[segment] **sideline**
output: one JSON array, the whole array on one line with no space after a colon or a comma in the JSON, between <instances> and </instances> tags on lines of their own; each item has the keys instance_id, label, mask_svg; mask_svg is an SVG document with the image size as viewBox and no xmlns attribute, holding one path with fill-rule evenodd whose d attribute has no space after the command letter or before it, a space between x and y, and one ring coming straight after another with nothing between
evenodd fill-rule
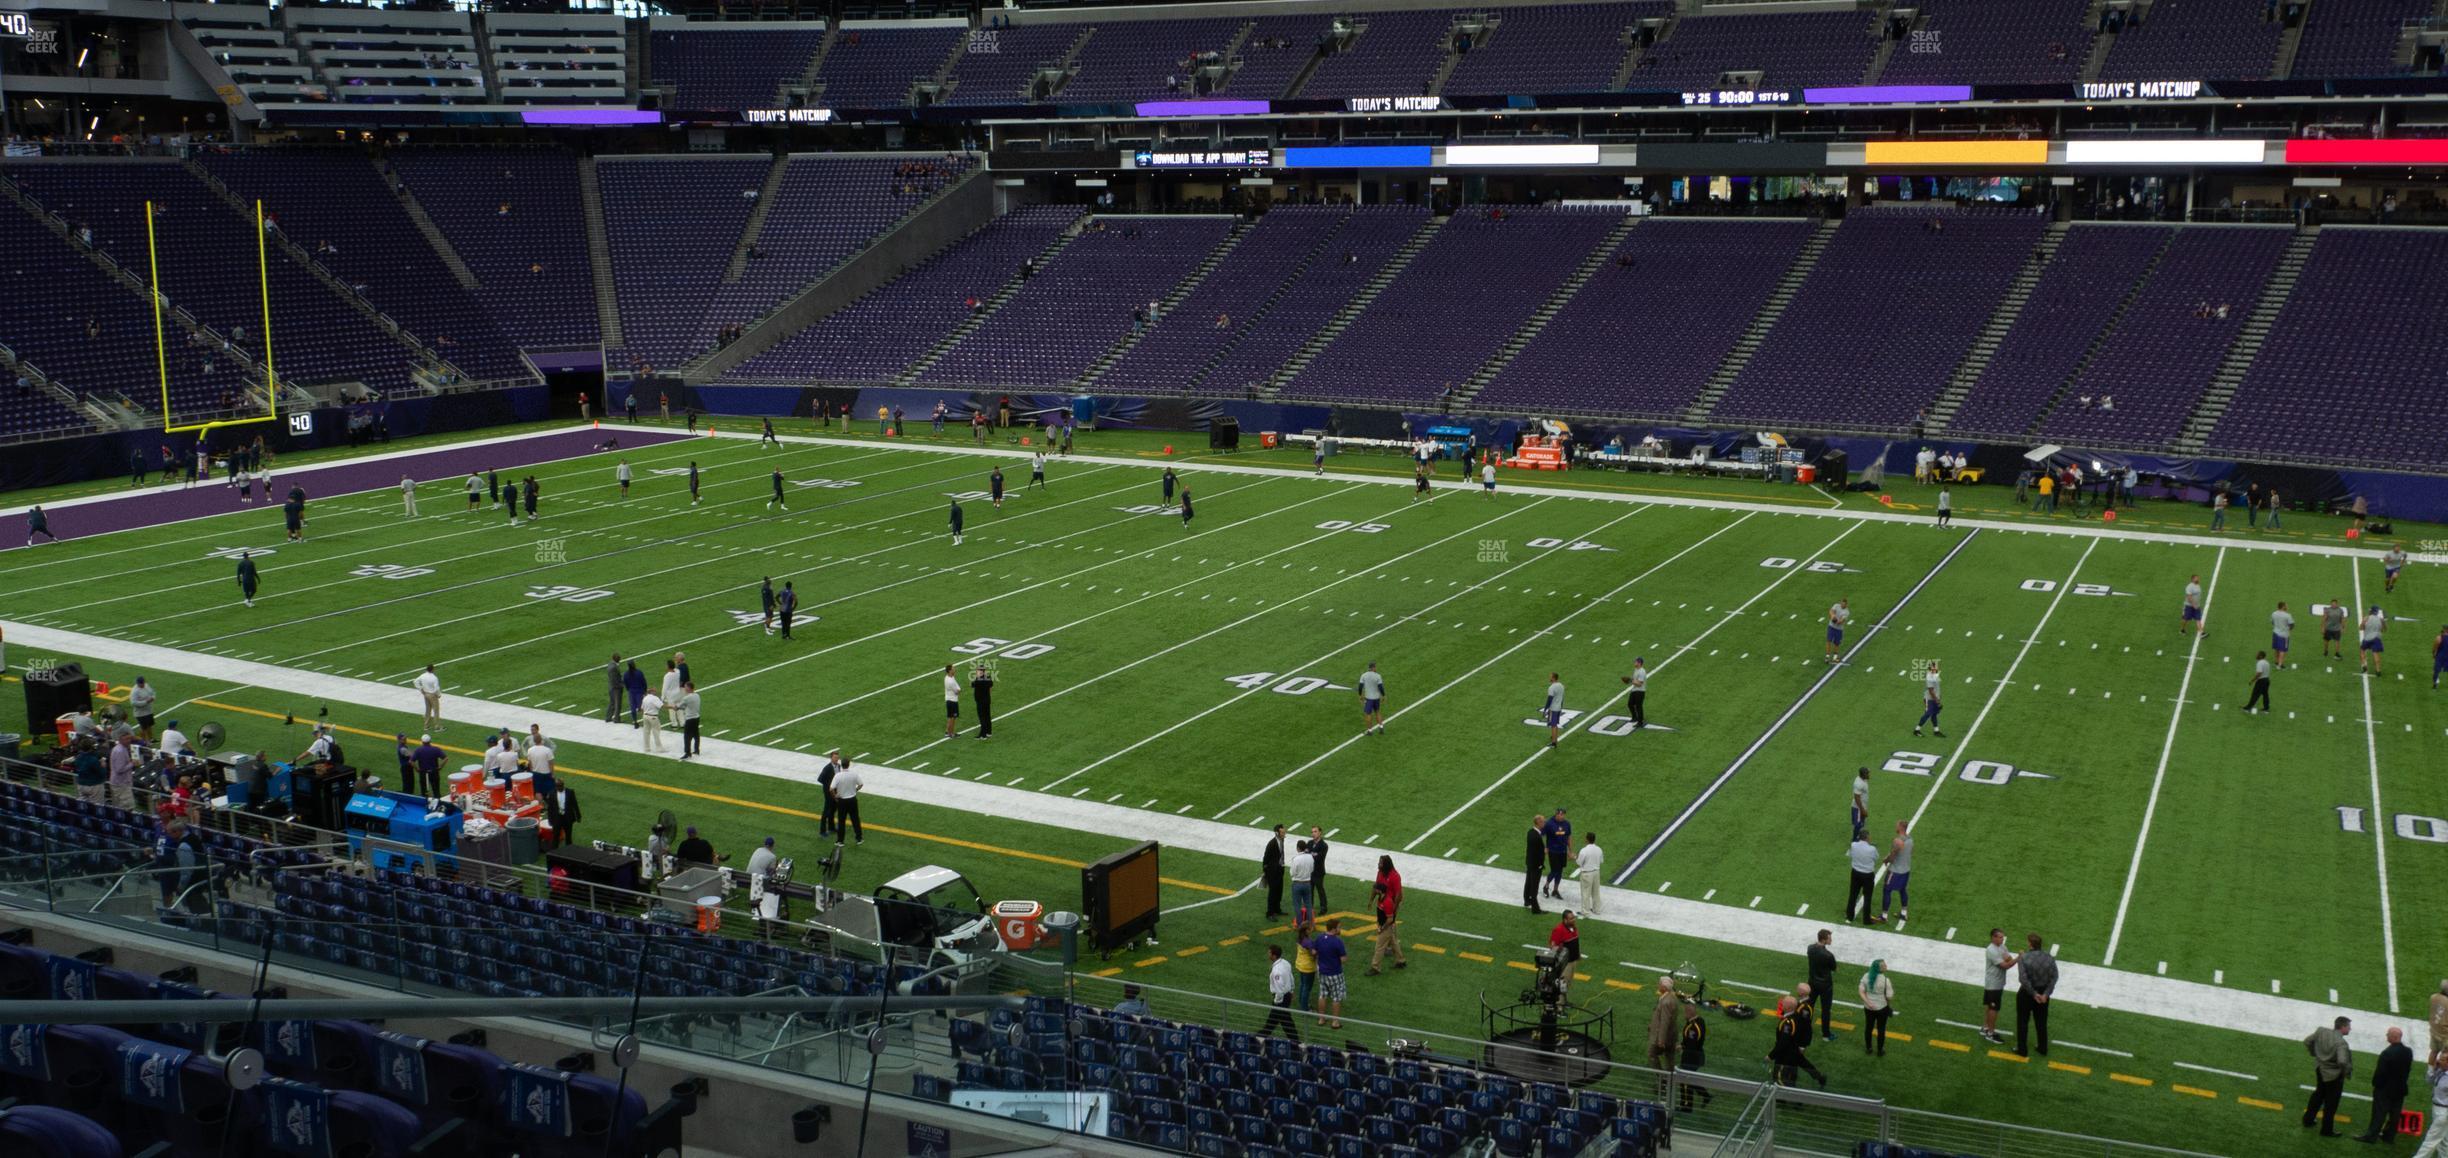
<instances>
[{"instance_id":1,"label":"sideline","mask_svg":"<svg viewBox=\"0 0 2448 1158\"><path fill-rule=\"evenodd\" d=\"M906 799L1087 833L1120 834L1220 856L1247 859L1260 838L1252 828L881 766L865 766L871 791L882 800ZM2064 1002L2297 1041L2302 1027L2342 1015L2387 1025L2387 1014L2097 966L2061 962ZM35 626L8 625L14 643L202 678L401 712L420 710L411 689ZM1606 912L1589 920L1782 953L1808 942L1822 923L1807 919L1619 888ZM1846 942L1848 964L1882 957L1900 974L1964 983L1984 968L1981 948L1878 930L1856 930ZM617 750L636 742L636 733L624 724L456 696L448 710L453 719L529 720L542 724L552 736ZM1470 898L1505 898L1516 893L1520 875L1515 870L1410 855L1406 883L1423 892ZM802 751L707 738L701 763L807 786L815 785L821 757ZM1373 880L1373 866L1345 862L1335 872L1359 883ZM2356 1047L2376 1052L2376 1037Z\"/></svg>"}]
</instances>

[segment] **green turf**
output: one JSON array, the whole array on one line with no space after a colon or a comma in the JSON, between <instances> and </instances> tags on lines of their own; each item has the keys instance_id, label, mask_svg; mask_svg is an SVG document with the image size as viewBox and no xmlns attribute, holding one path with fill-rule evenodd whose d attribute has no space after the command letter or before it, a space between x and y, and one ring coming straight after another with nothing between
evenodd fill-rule
<instances>
[{"instance_id":1,"label":"green turf","mask_svg":"<svg viewBox=\"0 0 2448 1158\"><path fill-rule=\"evenodd\" d=\"M1566 803L1620 867L1671 829L1629 888L1832 920L1842 904L1845 786L1857 764L1874 768L1873 830L1917 815L1916 908L1900 932L1976 943L1990 924L2041 930L2070 961L2134 970L2376 1010L2389 1004L2377 853L2386 850L2399 1000L2411 1012L2439 977L2444 945L2423 904L2448 875L2448 795L2430 774L2448 715L2427 687L2427 640L2448 612L2432 568L2417 566L2396 595L2386 678L2320 660L2315 601L2382 598L2377 563L2254 550L2249 532L2229 548L1960 529L1456 489L1420 503L1404 488L1308 477L1189 473L1198 520L1153 511L1161 457L1126 466L1057 461L1048 492L1024 492L1025 462L1006 462L1006 507L968 498L969 539L955 548L944 533L945 493L985 489L985 462L904 451L870 438L767 450L728 441L631 450L641 492L620 503L606 457L546 466L544 520L515 526L433 500L410 522L386 493L317 501L307 544L280 544L275 514L261 510L0 557L11 619L399 685L434 661L452 692L558 711L595 712L606 655L688 653L706 696L709 734L782 748L840 745L885 764L1100 802L1250 825L1253 860L1267 823L1335 827L1342 851L1512 864L1527 815ZM2292 1148L2292 1121L2235 1100L2295 1101L2300 1046L2080 1008L2074 993L2060 1034L2137 1056L2060 1054L2093 1074L2038 1069L1916 1043L1876 1068L1839 1049L1841 1086L1921 1106L2239 1153ZM587 835L638 842L652 813L673 805L738 851L769 830L806 842L813 806L801 786L618 752L579 751L563 762L639 782L590 784ZM1508 998L1541 923L1505 904L1434 897L1409 937L1449 951L1363 988L1364 1015L1467 1034L1481 989ZM1069 866L900 836L856 855L849 884L871 884L925 858L959 865L991 896L1068 897ZM1130 835L1066 832L892 800L870 809L878 824L1076 862L1114 850ZM1646 980L1603 961L1696 962L1714 977L1784 986L1799 958L1629 930L1600 954L1599 980ZM981 649L1000 664L995 739L942 741L937 672ZM1255 941L1127 970L1154 983L1215 992L1258 992ZM2279 676L2275 717L2243 718L2244 674L2281 597L2298 612L2296 670ZM1709 480L1574 476L1573 485L1830 506L1811 491ZM1931 1019L1976 1020L1969 990L1913 978L1897 1030L1978 1044ZM762 574L797 583L807 621L789 642L737 622ZM1168 917L1167 948L1259 933L1252 897ZM1168 905L1246 885L1253 866L1174 850ZM2185 575L2215 571L2208 630L2172 730L2192 642L2175 629ZM1620 734L1619 677L1637 654L1654 670L1648 715L1673 730ZM294 712L302 698L154 674L178 698ZM1359 737L1352 683L1370 659L1386 671L1393 720L1384 736ZM1838 596L1851 599L1859 652L1823 682L1820 617ZM1921 692L1914 661L1935 658L1945 676L1947 739L1910 735ZM240 608L218 547L273 546L257 608ZM1530 717L1552 671L1568 684L1572 732L1551 752ZM708 468L704 506L655 470L694 458ZM384 734L411 722L365 706L332 704L336 716ZM2145 504L2126 525L2194 526L2184 507ZM1082 453L1152 452L1154 437L1100 435ZM767 470L792 479L789 513L767 511ZM240 744L273 746L267 722L231 715ZM2342 525L2299 515L2289 535L2329 539ZM2177 1060L2257 1075L2250 1081L2174 1068ZM2361 835L2342 831L2338 806L2362 808Z\"/></svg>"}]
</instances>

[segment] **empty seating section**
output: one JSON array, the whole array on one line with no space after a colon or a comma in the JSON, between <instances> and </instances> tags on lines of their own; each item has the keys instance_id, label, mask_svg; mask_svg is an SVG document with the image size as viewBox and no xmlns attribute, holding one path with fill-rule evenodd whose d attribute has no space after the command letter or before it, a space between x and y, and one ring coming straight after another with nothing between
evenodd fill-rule
<instances>
[{"instance_id":1,"label":"empty seating section","mask_svg":"<svg viewBox=\"0 0 2448 1158\"><path fill-rule=\"evenodd\" d=\"M1001 105L1035 103L1045 98L1043 92L1031 92L1040 68L1057 64L1080 38L1089 34L1089 25L1064 23L977 30L969 34L966 47L951 73L956 85L943 103L950 105Z\"/></svg>"},{"instance_id":2,"label":"empty seating section","mask_svg":"<svg viewBox=\"0 0 2448 1158\"><path fill-rule=\"evenodd\" d=\"M2397 50L2406 24L2431 16L2435 9L2434 0L2323 0L2309 10L2289 76L2298 79L2382 76L2404 74L2408 67L2397 62Z\"/></svg>"},{"instance_id":3,"label":"empty seating section","mask_svg":"<svg viewBox=\"0 0 2448 1158\"><path fill-rule=\"evenodd\" d=\"M1288 395L1426 403L1469 376L1533 313L1623 218L1620 210L1547 209L1456 215L1378 297L1285 387Z\"/></svg>"},{"instance_id":4,"label":"empty seating section","mask_svg":"<svg viewBox=\"0 0 2448 1158\"><path fill-rule=\"evenodd\" d=\"M1345 50L1325 56L1301 91L1303 97L1330 99L1421 94L1440 67L1455 12L1442 10L1369 12L1351 17L1365 26Z\"/></svg>"},{"instance_id":5,"label":"empty seating section","mask_svg":"<svg viewBox=\"0 0 2448 1158\"><path fill-rule=\"evenodd\" d=\"M482 58L467 13L284 6L279 18L306 63L315 67L335 100L347 103L421 104L440 103L484 103L490 99Z\"/></svg>"},{"instance_id":6,"label":"empty seating section","mask_svg":"<svg viewBox=\"0 0 2448 1158\"><path fill-rule=\"evenodd\" d=\"M912 1084L917 1096L945 1100L956 1088L1016 1090L1083 1088L1107 1093L1109 1134L1166 1149L1208 1155L1454 1155L1487 1138L1505 1155L1655 1155L1666 1140L1668 1116L1660 1104L1598 1090L1525 1081L1460 1065L1390 1058L1358 1049L1296 1042L1031 997L1026 1011L953 1022L954 1082L919 1074Z\"/></svg>"},{"instance_id":7,"label":"empty seating section","mask_svg":"<svg viewBox=\"0 0 2448 1158\"><path fill-rule=\"evenodd\" d=\"M2438 322L2448 311L2448 236L2437 230L2325 227L2274 326L2207 443L2211 451L2292 460L2306 458L2432 470L2448 467L2448 446L2429 434L2448 425L2448 393L2440 390L2440 367L2448 364L2448 332Z\"/></svg>"},{"instance_id":8,"label":"empty seating section","mask_svg":"<svg viewBox=\"0 0 2448 1158\"><path fill-rule=\"evenodd\" d=\"M780 88L799 83L823 44L826 33L816 26L773 29L738 24L731 30L657 30L652 33L650 58L653 83L675 88L670 107L689 110L736 110L780 107Z\"/></svg>"},{"instance_id":9,"label":"empty seating section","mask_svg":"<svg viewBox=\"0 0 2448 1158\"><path fill-rule=\"evenodd\" d=\"M619 16L494 12L487 14L486 28L489 50L499 88L498 98L504 103L615 104L629 101L624 21Z\"/></svg>"},{"instance_id":10,"label":"empty seating section","mask_svg":"<svg viewBox=\"0 0 2448 1158\"><path fill-rule=\"evenodd\" d=\"M713 347L721 326L751 322L850 258L966 170L967 159L956 156L913 161L907 157L843 157L796 155L786 158L786 169L740 278L720 285L701 319L691 350Z\"/></svg>"},{"instance_id":11,"label":"empty seating section","mask_svg":"<svg viewBox=\"0 0 2448 1158\"><path fill-rule=\"evenodd\" d=\"M761 156L677 157L599 159L597 172L625 348L632 355L659 367L675 366L686 357L707 303L722 279L774 159Z\"/></svg>"},{"instance_id":12,"label":"empty seating section","mask_svg":"<svg viewBox=\"0 0 2448 1158\"><path fill-rule=\"evenodd\" d=\"M588 256L577 158L549 148L479 149L435 147L394 150L389 157L393 171L480 283L475 295L513 342L522 347L593 344L601 340L593 293L593 269Z\"/></svg>"},{"instance_id":13,"label":"empty seating section","mask_svg":"<svg viewBox=\"0 0 2448 1158\"><path fill-rule=\"evenodd\" d=\"M1284 96L1286 89L1317 52L1319 39L1331 29L1331 18L1322 15L1274 16L1257 19L1237 56L1239 64L1222 91L1227 95L1247 99L1270 99Z\"/></svg>"},{"instance_id":14,"label":"empty seating section","mask_svg":"<svg viewBox=\"0 0 2448 1158\"><path fill-rule=\"evenodd\" d=\"M1351 219L1298 278L1289 282L1261 316L1248 322L1234 318L1235 339L1198 378L1201 393L1241 394L1265 383L1348 304L1414 236L1432 223L1426 210L1402 206L1373 206L1345 210Z\"/></svg>"},{"instance_id":15,"label":"empty seating section","mask_svg":"<svg viewBox=\"0 0 2448 1158\"><path fill-rule=\"evenodd\" d=\"M841 29L818 72L822 103L835 108L890 108L908 105L914 81L933 76L965 39L966 29L955 26L902 29L852 26Z\"/></svg>"},{"instance_id":16,"label":"empty seating section","mask_svg":"<svg viewBox=\"0 0 2448 1158\"><path fill-rule=\"evenodd\" d=\"M2164 445L2182 431L2183 422L2211 380L2283 254L2292 232L2283 226L2197 226L2179 231L2123 316L2041 426L2040 434L2053 440L2142 447ZM2197 316L2224 307L2226 317Z\"/></svg>"},{"instance_id":17,"label":"empty seating section","mask_svg":"<svg viewBox=\"0 0 2448 1158\"><path fill-rule=\"evenodd\" d=\"M318 77L317 70L305 63L283 29L273 24L271 8L197 3L179 3L173 6L179 21L250 99L265 103L330 100L330 91Z\"/></svg>"},{"instance_id":18,"label":"empty seating section","mask_svg":"<svg viewBox=\"0 0 2448 1158\"><path fill-rule=\"evenodd\" d=\"M11 255L0 271L0 340L54 381L72 390L107 396L123 393L145 412L160 408L151 310L143 296L113 278L16 206L0 206L0 241ZM220 409L223 395L240 388L245 376L237 359L215 355L186 341L174 322L166 325L173 413L188 414ZM0 434L73 425L78 421L37 387L20 393L13 372L0 372L0 396L7 398Z\"/></svg>"},{"instance_id":19,"label":"empty seating section","mask_svg":"<svg viewBox=\"0 0 2448 1158\"><path fill-rule=\"evenodd\" d=\"M2111 321L2123 299L2173 234L2167 226L2075 225L2064 238L2005 337L1947 426L1947 432L2014 439L2027 436Z\"/></svg>"},{"instance_id":20,"label":"empty seating section","mask_svg":"<svg viewBox=\"0 0 2448 1158\"><path fill-rule=\"evenodd\" d=\"M1677 418L1694 401L1809 237L1815 223L1801 220L1761 221L1658 219L1639 224L1539 335L1473 399L1476 405ZM1689 271L1706 269L1705 287L1696 287Z\"/></svg>"},{"instance_id":21,"label":"empty seating section","mask_svg":"<svg viewBox=\"0 0 2448 1158\"><path fill-rule=\"evenodd\" d=\"M91 430L91 425L83 415L60 402L55 396L32 384L21 390L11 380L16 373L0 361L0 438L44 432L81 433Z\"/></svg>"},{"instance_id":22,"label":"empty seating section","mask_svg":"<svg viewBox=\"0 0 2448 1158\"><path fill-rule=\"evenodd\" d=\"M1719 423L1788 422L1835 428L1901 430L1937 396L2039 240L2045 219L2029 211L1879 206L1855 211L1847 217L1754 356L1717 405L1711 418Z\"/></svg>"},{"instance_id":23,"label":"empty seating section","mask_svg":"<svg viewBox=\"0 0 2448 1158\"><path fill-rule=\"evenodd\" d=\"M1113 389L1171 392L1188 388L1205 366L1252 328L1267 325L1263 310L1271 298L1325 257L1332 240L1352 218L1350 211L1324 207L1278 207L1263 216L1209 275L1100 378L1100 384ZM1342 261L1342 250L1332 251L1333 261Z\"/></svg>"},{"instance_id":24,"label":"empty seating section","mask_svg":"<svg viewBox=\"0 0 2448 1158\"><path fill-rule=\"evenodd\" d=\"M1879 79L1882 84L1942 83L2037 84L2078 82L2090 54L2096 26L2088 20L2092 0L1916 0L1922 17L1906 40L1893 48Z\"/></svg>"},{"instance_id":25,"label":"empty seating section","mask_svg":"<svg viewBox=\"0 0 2448 1158\"><path fill-rule=\"evenodd\" d=\"M2143 81L2185 78L2265 79L2271 75L2284 29L2278 21L2263 19L2264 5L2233 0L2155 0L2143 22L2129 23L2110 46L2099 79Z\"/></svg>"},{"instance_id":26,"label":"empty seating section","mask_svg":"<svg viewBox=\"0 0 2448 1158\"><path fill-rule=\"evenodd\" d=\"M751 358L725 376L726 382L889 382L968 317L970 297L984 302L1018 275L1021 265L1052 243L1080 215L1078 209L1062 206L1031 206L1008 213L909 272Z\"/></svg>"},{"instance_id":27,"label":"empty seating section","mask_svg":"<svg viewBox=\"0 0 2448 1158\"><path fill-rule=\"evenodd\" d=\"M1511 93L1570 93L1607 91L1628 51L1625 35L1643 19L1668 16L1672 5L1654 0L1631 3L1588 3L1529 8L1492 9L1486 14L1499 20L1491 35L1462 55L1439 92L1449 95L1499 95Z\"/></svg>"},{"instance_id":28,"label":"empty seating section","mask_svg":"<svg viewBox=\"0 0 2448 1158\"><path fill-rule=\"evenodd\" d=\"M1555 5L1551 7L1497 7L1487 13L1499 21L1492 33L1461 56L1438 92L1450 95L1502 95L1506 93L1602 93L1613 85L1626 53L1625 34L1643 19L1669 16L1673 5L1653 0L1603 5Z\"/></svg>"},{"instance_id":29,"label":"empty seating section","mask_svg":"<svg viewBox=\"0 0 2448 1158\"><path fill-rule=\"evenodd\" d=\"M921 375L920 382L1059 387L1074 381L1103 351L1130 332L1133 309L1167 296L1231 232L1229 217L1103 217L1021 286L1020 291Z\"/></svg>"},{"instance_id":30,"label":"empty seating section","mask_svg":"<svg viewBox=\"0 0 2448 1158\"><path fill-rule=\"evenodd\" d=\"M1064 102L1134 101L1196 95L1190 78L1201 54L1223 52L1249 21L1243 17L1211 19L1115 22L1100 24L1077 58L1078 71L1059 94Z\"/></svg>"},{"instance_id":31,"label":"empty seating section","mask_svg":"<svg viewBox=\"0 0 2448 1158\"><path fill-rule=\"evenodd\" d=\"M262 201L268 214L277 214L282 232L315 255L315 260L361 292L370 302L479 381L523 376L514 347L483 308L453 277L392 193L382 175L362 153L341 149L281 149L203 153L198 160L204 169L243 199Z\"/></svg>"},{"instance_id":32,"label":"empty seating section","mask_svg":"<svg viewBox=\"0 0 2448 1158\"><path fill-rule=\"evenodd\" d=\"M1803 13L1707 14L1679 19L1670 34L1645 53L1634 73L1633 88L1705 87L1715 85L1723 72L1761 70L1763 87L1786 88L1860 84L1877 48L1877 23L1869 13L1816 11Z\"/></svg>"},{"instance_id":33,"label":"empty seating section","mask_svg":"<svg viewBox=\"0 0 2448 1158\"><path fill-rule=\"evenodd\" d=\"M131 268L142 269L146 258L144 207L149 199L167 210L157 224L167 243L159 246L162 291L172 305L184 308L217 331L235 337L243 327L245 350L260 354L262 321L254 227L176 162L141 161L110 163L25 163L8 165L6 175L47 208L93 226L97 246ZM284 381L307 384L356 380L386 392L407 388L414 354L277 248L268 250L275 369ZM146 374L137 384L150 389L155 378Z\"/></svg>"}]
</instances>

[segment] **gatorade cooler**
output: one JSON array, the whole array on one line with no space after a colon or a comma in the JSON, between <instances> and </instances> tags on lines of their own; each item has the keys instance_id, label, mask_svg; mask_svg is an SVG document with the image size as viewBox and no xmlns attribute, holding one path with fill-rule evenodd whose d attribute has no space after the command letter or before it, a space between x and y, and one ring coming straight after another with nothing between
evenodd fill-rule
<instances>
[{"instance_id":1,"label":"gatorade cooler","mask_svg":"<svg viewBox=\"0 0 2448 1158\"><path fill-rule=\"evenodd\" d=\"M1279 432L1267 431L1260 434L1260 446L1265 449L1276 449L1280 444L1280 437Z\"/></svg>"},{"instance_id":2,"label":"gatorade cooler","mask_svg":"<svg viewBox=\"0 0 2448 1158\"><path fill-rule=\"evenodd\" d=\"M484 782L486 798L489 805L495 809L504 809L508 807L508 784L504 779L492 778Z\"/></svg>"},{"instance_id":3,"label":"gatorade cooler","mask_svg":"<svg viewBox=\"0 0 2448 1158\"><path fill-rule=\"evenodd\" d=\"M695 925L698 932L711 934L719 931L721 924L721 896L706 896L697 899L695 914Z\"/></svg>"},{"instance_id":4,"label":"gatorade cooler","mask_svg":"<svg viewBox=\"0 0 2448 1158\"><path fill-rule=\"evenodd\" d=\"M1034 949L1044 942L1046 935L1042 924L1043 908L1039 902L1024 900L1009 900L995 903L992 913L997 932L1008 949L1019 951Z\"/></svg>"},{"instance_id":5,"label":"gatorade cooler","mask_svg":"<svg viewBox=\"0 0 2448 1158\"><path fill-rule=\"evenodd\" d=\"M518 772L510 776L511 788L511 796L514 801L521 804L533 802L536 798L533 772Z\"/></svg>"},{"instance_id":6,"label":"gatorade cooler","mask_svg":"<svg viewBox=\"0 0 2448 1158\"><path fill-rule=\"evenodd\" d=\"M1810 464L1801 464L1796 469L1796 482L1801 485L1811 485L1815 483L1817 474L1817 466Z\"/></svg>"},{"instance_id":7,"label":"gatorade cooler","mask_svg":"<svg viewBox=\"0 0 2448 1158\"><path fill-rule=\"evenodd\" d=\"M482 771L477 768L469 768L449 775L449 791L452 796L459 797L471 796L475 793Z\"/></svg>"}]
</instances>

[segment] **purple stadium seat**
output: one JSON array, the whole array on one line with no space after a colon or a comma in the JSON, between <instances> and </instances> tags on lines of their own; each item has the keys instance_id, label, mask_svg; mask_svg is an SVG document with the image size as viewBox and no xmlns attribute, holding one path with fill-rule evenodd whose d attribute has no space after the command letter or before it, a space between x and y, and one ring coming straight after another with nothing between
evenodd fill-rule
<instances>
[{"instance_id":1,"label":"purple stadium seat","mask_svg":"<svg viewBox=\"0 0 2448 1158\"><path fill-rule=\"evenodd\" d=\"M751 26L735 30L659 30L651 33L651 79L655 84L674 86L671 108L690 110L732 110L781 107L780 88L799 83L827 35L822 28L760 28Z\"/></svg>"},{"instance_id":2,"label":"purple stadium seat","mask_svg":"<svg viewBox=\"0 0 2448 1158\"><path fill-rule=\"evenodd\" d=\"M555 148L431 148L396 149L389 155L395 173L479 281L475 296L509 337L521 347L594 345L600 338L576 157Z\"/></svg>"},{"instance_id":3,"label":"purple stadium seat","mask_svg":"<svg viewBox=\"0 0 2448 1158\"><path fill-rule=\"evenodd\" d=\"M2263 19L2264 5L2239 0L2155 0L2143 22L2128 24L2111 45L2100 73L2101 81L2136 81L2201 78L2264 79L2271 75L2284 28L2278 22Z\"/></svg>"},{"instance_id":4,"label":"purple stadium seat","mask_svg":"<svg viewBox=\"0 0 2448 1158\"><path fill-rule=\"evenodd\" d=\"M2115 313L2125 287L2132 286L2174 231L2167 227L2150 225L2095 224L2075 226L2068 232L2012 326L1946 428L1948 433L2017 439L2027 436Z\"/></svg>"},{"instance_id":5,"label":"purple stadium seat","mask_svg":"<svg viewBox=\"0 0 2448 1158\"><path fill-rule=\"evenodd\" d=\"M1231 218L1204 216L1124 217L1102 218L1053 259L980 327L953 347L920 377L921 383L1062 387L1072 382L1114 342L1131 332L1133 308L1163 297L1229 235ZM1196 325L1195 317L1176 317L1165 321Z\"/></svg>"}]
</instances>

